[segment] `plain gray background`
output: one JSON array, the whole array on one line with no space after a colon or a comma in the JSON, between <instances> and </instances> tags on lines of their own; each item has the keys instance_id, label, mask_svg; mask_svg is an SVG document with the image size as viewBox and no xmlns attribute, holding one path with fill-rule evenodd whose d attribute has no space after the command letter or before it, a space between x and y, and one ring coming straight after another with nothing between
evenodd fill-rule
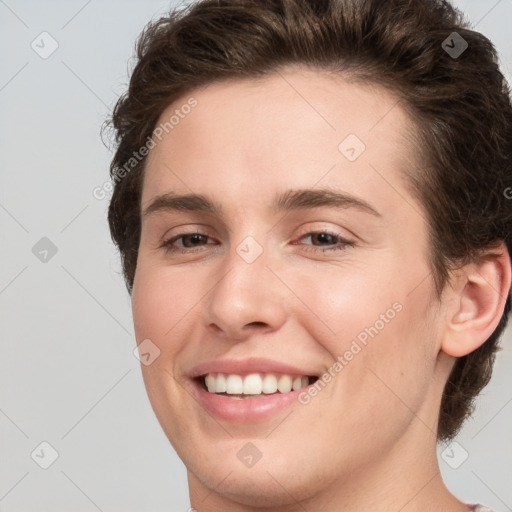
<instances>
[{"instance_id":1,"label":"plain gray background","mask_svg":"<svg viewBox=\"0 0 512 512\"><path fill-rule=\"evenodd\" d=\"M48 1L0 0L0 29L2 64L0 71L0 246L1 250L0 295L1 356L0 367L0 512L187 511L189 504L185 468L166 439L150 407L143 384L138 360L132 355L135 346L129 297L122 281L118 254L111 242L106 220L108 200L96 200L91 191L106 182L111 155L99 138L100 127L127 82L135 39L147 21L164 13L173 4L169 1L99 0ZM491 384L486 389L473 419L468 423L453 446L439 448L441 469L448 487L464 501L483 503L499 511L512 511L512 335L508 329ZM512 65L512 1L458 0L455 4L467 13L476 29L488 36L500 51L502 66L510 80ZM40 467L52 461L52 448L40 443L49 443L59 456L47 470Z\"/></svg>"}]
</instances>

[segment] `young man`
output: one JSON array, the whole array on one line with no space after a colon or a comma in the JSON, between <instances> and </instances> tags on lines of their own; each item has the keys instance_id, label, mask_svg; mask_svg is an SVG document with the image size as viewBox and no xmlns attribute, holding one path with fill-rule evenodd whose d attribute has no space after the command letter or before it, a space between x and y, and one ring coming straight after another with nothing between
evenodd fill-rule
<instances>
[{"instance_id":1,"label":"young man","mask_svg":"<svg viewBox=\"0 0 512 512\"><path fill-rule=\"evenodd\" d=\"M432 0L353 1L274 0L250 1L202 1L148 26L138 44L138 60L128 90L112 114L119 145L110 170L116 184L108 213L112 235L121 252L127 287L131 294L137 343L148 358L142 368L148 395L162 427L187 469L192 507L200 512L274 510L406 512L479 510L453 496L441 481L436 454L436 441L452 439L471 410L472 401L489 379L493 358L510 309L512 206L506 192L511 183L512 113L510 97L490 41L467 28L449 4Z\"/></svg>"}]
</instances>

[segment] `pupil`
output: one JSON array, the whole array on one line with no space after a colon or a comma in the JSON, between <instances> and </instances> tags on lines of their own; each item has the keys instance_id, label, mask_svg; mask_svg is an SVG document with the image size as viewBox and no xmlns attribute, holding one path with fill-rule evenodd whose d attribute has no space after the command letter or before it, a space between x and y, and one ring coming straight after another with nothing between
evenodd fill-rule
<instances>
[{"instance_id":1,"label":"pupil","mask_svg":"<svg viewBox=\"0 0 512 512\"><path fill-rule=\"evenodd\" d=\"M191 234L193 235L189 235L191 244L193 245L197 245L197 243L201 242L201 239L202 235L200 234Z\"/></svg>"},{"instance_id":2,"label":"pupil","mask_svg":"<svg viewBox=\"0 0 512 512\"><path fill-rule=\"evenodd\" d=\"M332 235L325 233L321 233L317 234L317 239L321 242L329 244L332 244Z\"/></svg>"}]
</instances>

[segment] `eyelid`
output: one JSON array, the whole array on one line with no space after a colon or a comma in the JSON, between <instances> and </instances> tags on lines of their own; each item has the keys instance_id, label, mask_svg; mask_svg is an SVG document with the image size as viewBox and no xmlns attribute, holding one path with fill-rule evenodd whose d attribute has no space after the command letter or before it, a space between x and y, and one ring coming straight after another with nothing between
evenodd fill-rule
<instances>
[{"instance_id":1,"label":"eyelid","mask_svg":"<svg viewBox=\"0 0 512 512\"><path fill-rule=\"evenodd\" d=\"M356 242L333 230L327 229L310 229L305 232L296 239L299 241L306 237L310 237L316 234L326 234L335 238L338 239L338 243L328 244L326 246L310 244L305 244L305 246L302 250L309 252L322 253L326 254L330 253L334 254L339 253L347 249L356 246ZM292 245L299 245L295 241Z\"/></svg>"},{"instance_id":2,"label":"eyelid","mask_svg":"<svg viewBox=\"0 0 512 512\"><path fill-rule=\"evenodd\" d=\"M328 233L334 236L345 239L350 236L357 238L357 236L349 230L345 228L343 228L349 235L345 235L341 232L342 228L340 227L334 227L320 226L316 227L316 226L312 227L311 224L320 224L320 222L313 223L309 222L311 223L307 223L308 227L299 229L299 233L302 232L302 234L299 234L298 237L301 237L307 234L316 233Z\"/></svg>"},{"instance_id":3,"label":"eyelid","mask_svg":"<svg viewBox=\"0 0 512 512\"><path fill-rule=\"evenodd\" d=\"M193 234L199 234L207 236L210 238L216 238L209 234L210 228L207 226L200 224L196 224L200 228L192 227L189 229L183 227L184 231L181 231L171 237L167 234L171 231L179 228L183 226L190 226L190 224L180 224L182 225L174 226L165 231L160 240L162 242L169 241L170 238ZM308 227L303 229L301 234L297 235L296 238L301 238L307 234L320 233L327 233L350 242L344 234L330 228L323 227L315 228ZM350 229L344 228L352 237L359 239Z\"/></svg>"},{"instance_id":4,"label":"eyelid","mask_svg":"<svg viewBox=\"0 0 512 512\"><path fill-rule=\"evenodd\" d=\"M167 229L163 234L160 239L161 243L167 240L176 236L196 233L206 235L211 237L210 232L212 231L210 227L206 225L194 223L184 223L182 224L176 225L171 228ZM168 234L172 231L176 231L176 234L171 236Z\"/></svg>"},{"instance_id":5,"label":"eyelid","mask_svg":"<svg viewBox=\"0 0 512 512\"><path fill-rule=\"evenodd\" d=\"M326 253L339 253L344 251L348 248L352 248L356 245L355 241L349 239L337 231L325 228L303 230L303 233L296 238L292 245L300 245L296 243L304 238L320 234L326 234L338 240L337 243L323 245L305 244L299 244L305 246L301 249L307 252L328 254ZM207 245L217 245L217 243L205 243L195 247L175 246L173 244L187 236L196 235L200 235L210 240L216 240L207 233L197 230L193 231L183 231L170 237L163 236L158 248L163 249L169 254L180 251L183 254L193 254L204 251Z\"/></svg>"},{"instance_id":6,"label":"eyelid","mask_svg":"<svg viewBox=\"0 0 512 512\"><path fill-rule=\"evenodd\" d=\"M196 226L203 230L207 230L200 233L204 234L214 231L221 234L218 236L231 236L233 232L230 226L220 223L213 219L207 223L195 222L193 220L200 220L192 217L188 222L182 222L165 231L161 239L162 241L168 238L167 233L172 230L187 226L194 226L190 229L196 229ZM338 230L341 229L346 232L347 232L349 237L353 237L353 241L359 241L365 243L369 243L366 239L357 234L344 224L343 227L337 226L332 229ZM311 224L317 225L320 224L337 224L336 219L322 219L320 220L311 220L302 223L302 225ZM303 214L297 218L293 214L289 214L289 224L300 223L301 217L304 218ZM346 239L346 236L341 233L336 236L340 236ZM270 229L273 230L276 224ZM168 217L166 223L170 220ZM301 224L298 229L301 229ZM280 220L276 223L279 224ZM322 226L320 229L324 229Z\"/></svg>"}]
</instances>

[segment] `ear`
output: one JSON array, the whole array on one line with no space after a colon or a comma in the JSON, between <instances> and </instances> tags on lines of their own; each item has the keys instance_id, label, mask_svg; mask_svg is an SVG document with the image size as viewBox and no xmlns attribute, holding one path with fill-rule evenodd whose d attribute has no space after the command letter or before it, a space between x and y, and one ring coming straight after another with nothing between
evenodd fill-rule
<instances>
[{"instance_id":1,"label":"ear","mask_svg":"<svg viewBox=\"0 0 512 512\"><path fill-rule=\"evenodd\" d=\"M510 292L511 282L511 261L506 247L502 244L499 249L482 256L478 262L469 264L460 269L453 278L452 285L448 290L448 297L446 313L446 327L441 348L443 352L454 357L461 357L470 353L482 345L492 334L498 325L503 314L507 298Z\"/></svg>"}]
</instances>

